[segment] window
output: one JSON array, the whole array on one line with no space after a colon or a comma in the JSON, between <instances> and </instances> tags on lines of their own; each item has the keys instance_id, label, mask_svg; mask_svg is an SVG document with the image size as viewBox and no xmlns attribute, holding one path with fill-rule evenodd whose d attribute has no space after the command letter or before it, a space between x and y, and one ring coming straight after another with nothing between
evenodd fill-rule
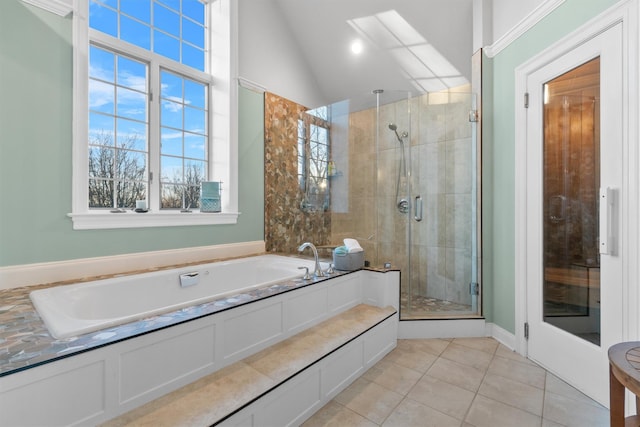
<instances>
[{"instance_id":1,"label":"window","mask_svg":"<svg viewBox=\"0 0 640 427\"><path fill-rule=\"evenodd\" d=\"M330 139L328 110L325 106L319 109L308 111L298 122L298 182L303 195L301 210L309 212L328 210L330 196L328 179L331 175L332 163L330 159Z\"/></svg>"},{"instance_id":2,"label":"window","mask_svg":"<svg viewBox=\"0 0 640 427\"><path fill-rule=\"evenodd\" d=\"M74 42L75 57L74 78L76 126L74 130L74 185L72 217L75 229L229 223L235 223L237 218L237 171L233 108L235 99L231 86L231 29L233 3L229 0L216 0L210 4L199 0L88 0L79 2L79 9L74 14L76 34ZM203 181L225 182L222 198L222 214L200 214L200 188ZM149 208L147 216L137 215L134 209L141 200ZM209 31L210 22L216 23L216 31ZM213 63L220 75L212 75ZM217 96L230 102L214 101Z\"/></svg>"}]
</instances>

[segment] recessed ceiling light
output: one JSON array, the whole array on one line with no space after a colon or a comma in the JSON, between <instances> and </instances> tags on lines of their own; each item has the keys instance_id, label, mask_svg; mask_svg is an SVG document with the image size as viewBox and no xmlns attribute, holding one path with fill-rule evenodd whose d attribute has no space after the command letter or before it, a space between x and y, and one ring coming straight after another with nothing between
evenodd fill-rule
<instances>
[{"instance_id":1,"label":"recessed ceiling light","mask_svg":"<svg viewBox=\"0 0 640 427\"><path fill-rule=\"evenodd\" d=\"M351 47L351 51L352 53L357 55L361 53L363 50L363 45L361 41L360 40L356 40L352 42Z\"/></svg>"}]
</instances>

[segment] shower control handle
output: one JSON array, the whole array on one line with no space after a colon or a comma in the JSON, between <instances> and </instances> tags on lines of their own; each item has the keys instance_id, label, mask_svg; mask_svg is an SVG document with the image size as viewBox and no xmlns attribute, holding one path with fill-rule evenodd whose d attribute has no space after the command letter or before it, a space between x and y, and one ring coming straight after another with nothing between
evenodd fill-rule
<instances>
[{"instance_id":1,"label":"shower control handle","mask_svg":"<svg viewBox=\"0 0 640 427\"><path fill-rule=\"evenodd\" d=\"M415 221L419 222L423 220L423 202L422 197L419 195L415 197L414 212L415 212L414 217Z\"/></svg>"}]
</instances>

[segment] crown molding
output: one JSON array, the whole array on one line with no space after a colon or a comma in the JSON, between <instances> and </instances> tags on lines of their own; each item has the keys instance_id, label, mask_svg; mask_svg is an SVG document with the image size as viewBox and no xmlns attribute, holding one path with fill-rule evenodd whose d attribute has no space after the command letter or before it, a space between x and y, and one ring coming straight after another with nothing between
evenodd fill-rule
<instances>
[{"instance_id":1,"label":"crown molding","mask_svg":"<svg viewBox=\"0 0 640 427\"><path fill-rule=\"evenodd\" d=\"M491 45L484 48L483 50L488 57L492 58L507 47L513 42L534 26L566 1L564 0L547 0L541 4L519 22L510 30L502 36Z\"/></svg>"},{"instance_id":2,"label":"crown molding","mask_svg":"<svg viewBox=\"0 0 640 427\"><path fill-rule=\"evenodd\" d=\"M23 2L45 10L55 14L62 17L65 17L69 15L73 12L73 7L72 0L22 0Z\"/></svg>"}]
</instances>

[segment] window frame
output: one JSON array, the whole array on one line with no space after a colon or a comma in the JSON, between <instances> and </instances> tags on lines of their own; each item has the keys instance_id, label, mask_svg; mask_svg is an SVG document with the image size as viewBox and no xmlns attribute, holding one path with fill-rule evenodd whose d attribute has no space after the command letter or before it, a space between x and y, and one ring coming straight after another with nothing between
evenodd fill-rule
<instances>
[{"instance_id":1,"label":"window frame","mask_svg":"<svg viewBox=\"0 0 640 427\"><path fill-rule=\"evenodd\" d=\"M210 71L202 72L127 43L125 51L122 47L122 42L89 27L88 18L89 0L75 0L73 19L73 57L74 61L73 96L73 133L72 212L67 215L72 219L74 229L98 229L233 224L237 223L238 211L238 178L237 85L231 84L236 80L237 36L237 2L230 0L208 0L206 24L216 31L209 31L209 37L206 41L209 57L205 68ZM208 180L223 182L221 198L222 212L212 213L195 210L188 212L170 209L159 210L160 200L159 151L149 156L148 168L154 175L148 189L152 210L146 213L137 213L131 210L116 214L109 210L88 209L88 101L89 68L88 57L90 42L118 53L131 54L149 63L150 81L158 87L150 87L153 99L149 104L149 115L159 117L160 102L159 73L162 67L188 76L196 74L209 84L209 111ZM154 137L159 149L160 123L149 125L149 151Z\"/></svg>"}]
</instances>

